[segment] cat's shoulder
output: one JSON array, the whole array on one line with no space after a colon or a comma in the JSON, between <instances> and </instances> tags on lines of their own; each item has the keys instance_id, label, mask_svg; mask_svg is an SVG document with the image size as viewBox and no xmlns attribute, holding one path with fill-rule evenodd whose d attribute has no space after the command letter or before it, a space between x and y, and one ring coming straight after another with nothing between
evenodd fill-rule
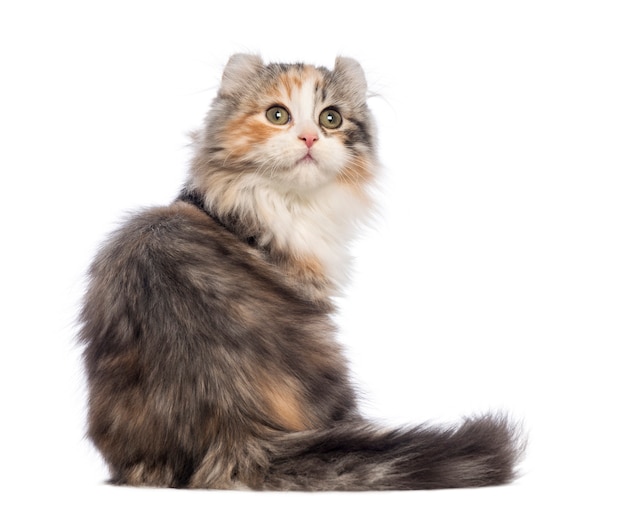
<instances>
[{"instance_id":1,"label":"cat's shoulder","mask_svg":"<svg viewBox=\"0 0 626 511\"><path fill-rule=\"evenodd\" d=\"M235 238L221 226L218 222L196 206L178 200L169 205L148 207L128 215L118 228L110 236L107 244L109 249L131 251L139 251L147 249L153 252L170 252L174 250L198 250L201 246L205 249L215 248L236 242Z\"/></svg>"},{"instance_id":2,"label":"cat's shoulder","mask_svg":"<svg viewBox=\"0 0 626 511\"><path fill-rule=\"evenodd\" d=\"M123 225L124 228L144 233L148 232L159 234L167 232L178 233L182 230L193 229L215 229L216 223L212 218L199 208L191 204L178 200L168 205L148 207L133 213L126 219Z\"/></svg>"}]
</instances>

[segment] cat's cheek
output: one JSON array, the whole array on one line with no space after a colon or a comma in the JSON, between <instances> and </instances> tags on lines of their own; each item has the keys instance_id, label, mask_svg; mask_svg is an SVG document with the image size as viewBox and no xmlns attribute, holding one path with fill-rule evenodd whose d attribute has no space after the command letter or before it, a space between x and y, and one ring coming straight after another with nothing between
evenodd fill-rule
<instances>
[{"instance_id":1,"label":"cat's cheek","mask_svg":"<svg viewBox=\"0 0 626 511\"><path fill-rule=\"evenodd\" d=\"M375 180L376 174L376 164L369 158L365 155L360 154L351 158L342 168L338 174L337 181L346 184L352 185L359 189L363 186L371 183Z\"/></svg>"},{"instance_id":2,"label":"cat's cheek","mask_svg":"<svg viewBox=\"0 0 626 511\"><path fill-rule=\"evenodd\" d=\"M350 155L343 145L335 140L328 140L320 144L312 153L320 171L329 176L329 177L333 177L341 172L341 170L350 162Z\"/></svg>"},{"instance_id":3,"label":"cat's cheek","mask_svg":"<svg viewBox=\"0 0 626 511\"><path fill-rule=\"evenodd\" d=\"M251 118L247 117L242 119L235 119L229 124L224 132L224 146L228 149L230 158L243 159L248 159L251 154L257 153L257 158L262 158L264 153L263 149L268 142L281 135L280 130L264 121L255 117Z\"/></svg>"}]
</instances>

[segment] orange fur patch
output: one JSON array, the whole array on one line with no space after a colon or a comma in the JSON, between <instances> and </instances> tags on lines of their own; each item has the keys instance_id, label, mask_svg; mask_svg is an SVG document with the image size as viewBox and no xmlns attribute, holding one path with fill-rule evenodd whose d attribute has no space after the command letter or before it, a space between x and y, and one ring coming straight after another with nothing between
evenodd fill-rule
<instances>
[{"instance_id":1,"label":"orange fur patch","mask_svg":"<svg viewBox=\"0 0 626 511\"><path fill-rule=\"evenodd\" d=\"M290 76L294 74L292 73L288 74L284 74L280 76L277 85L275 93L278 97L283 95L290 100L291 100L293 96L293 92L294 88L299 88L302 86L302 82L298 76Z\"/></svg>"},{"instance_id":2,"label":"orange fur patch","mask_svg":"<svg viewBox=\"0 0 626 511\"><path fill-rule=\"evenodd\" d=\"M258 144L263 143L273 136L279 128L268 123L261 121L255 118L248 118L240 127L239 135L245 138L249 144Z\"/></svg>"},{"instance_id":3,"label":"orange fur patch","mask_svg":"<svg viewBox=\"0 0 626 511\"><path fill-rule=\"evenodd\" d=\"M295 382L291 386L287 381L278 380L273 376L266 374L260 385L263 401L268 408L268 418L272 422L288 431L302 431L310 429L314 426L314 421L309 418L302 405L303 401L300 390Z\"/></svg>"},{"instance_id":4,"label":"orange fur patch","mask_svg":"<svg viewBox=\"0 0 626 511\"><path fill-rule=\"evenodd\" d=\"M241 116L234 119L226 126L224 141L229 150L229 153L236 158L243 158L249 151L251 145L256 145L263 144L274 135L279 128L254 117Z\"/></svg>"},{"instance_id":5,"label":"orange fur patch","mask_svg":"<svg viewBox=\"0 0 626 511\"><path fill-rule=\"evenodd\" d=\"M292 262L295 267L302 276L307 280L316 280L325 279L325 273L323 267L318 260L311 257L297 257Z\"/></svg>"},{"instance_id":6,"label":"orange fur patch","mask_svg":"<svg viewBox=\"0 0 626 511\"><path fill-rule=\"evenodd\" d=\"M269 89L268 94L276 101L281 101L281 98L291 100L293 97L294 90L302 88L305 81L313 79L321 80L321 74L312 66L305 66L300 69L296 68L290 69L285 73L281 74L278 78L273 88Z\"/></svg>"}]
</instances>

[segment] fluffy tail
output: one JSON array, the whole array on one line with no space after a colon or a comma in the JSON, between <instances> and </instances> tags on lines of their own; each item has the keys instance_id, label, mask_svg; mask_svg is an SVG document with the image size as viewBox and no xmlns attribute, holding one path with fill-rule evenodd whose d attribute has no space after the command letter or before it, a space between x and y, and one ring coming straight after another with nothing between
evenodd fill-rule
<instances>
[{"instance_id":1,"label":"fluffy tail","mask_svg":"<svg viewBox=\"0 0 626 511\"><path fill-rule=\"evenodd\" d=\"M523 451L524 445L519 428L501 416L487 416L468 420L453 428L422 426L402 430L378 431L373 426L345 424L326 431L294 433L281 438L271 444L269 465L260 489L287 490L405 490L453 488L498 485L510 482L515 476L515 466Z\"/></svg>"}]
</instances>

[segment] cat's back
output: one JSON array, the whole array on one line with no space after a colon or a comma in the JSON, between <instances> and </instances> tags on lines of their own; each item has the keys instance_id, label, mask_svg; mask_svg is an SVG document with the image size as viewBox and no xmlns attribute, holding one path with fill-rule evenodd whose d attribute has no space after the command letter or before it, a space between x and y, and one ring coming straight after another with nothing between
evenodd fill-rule
<instances>
[{"instance_id":1,"label":"cat's back","mask_svg":"<svg viewBox=\"0 0 626 511\"><path fill-rule=\"evenodd\" d=\"M244 276L254 279L273 280L276 276L260 254L200 209L181 200L167 206L148 208L131 216L109 238L101 248L90 269L91 285L117 288L116 292L132 291L128 286L165 286L182 291L187 286L202 287L210 284L214 291L231 282L242 281Z\"/></svg>"},{"instance_id":2,"label":"cat's back","mask_svg":"<svg viewBox=\"0 0 626 511\"><path fill-rule=\"evenodd\" d=\"M186 337L204 338L210 331L217 338L241 338L241 332L235 332L236 327L257 328L258 317L290 318L300 321L306 318L325 316L327 306L312 303L301 296L298 289L289 283L275 266L266 261L263 253L228 230L198 207L182 201L176 201L172 205L146 209L132 216L105 242L90 268L88 285L81 316L83 342L94 345L103 343L110 347L121 344L135 343L139 339L146 344L171 332Z\"/></svg>"},{"instance_id":3,"label":"cat's back","mask_svg":"<svg viewBox=\"0 0 626 511\"><path fill-rule=\"evenodd\" d=\"M197 208L181 201L177 201L170 205L147 208L132 215L116 230L112 233L101 248L91 268L91 275L96 276L103 271L111 271L117 273L136 264L166 265L170 268L197 263L207 263L214 257L229 254L227 258L219 257L212 263L217 264L221 261L226 263L232 260L234 255L250 257L250 252L232 234L227 232L212 218Z\"/></svg>"}]
</instances>

